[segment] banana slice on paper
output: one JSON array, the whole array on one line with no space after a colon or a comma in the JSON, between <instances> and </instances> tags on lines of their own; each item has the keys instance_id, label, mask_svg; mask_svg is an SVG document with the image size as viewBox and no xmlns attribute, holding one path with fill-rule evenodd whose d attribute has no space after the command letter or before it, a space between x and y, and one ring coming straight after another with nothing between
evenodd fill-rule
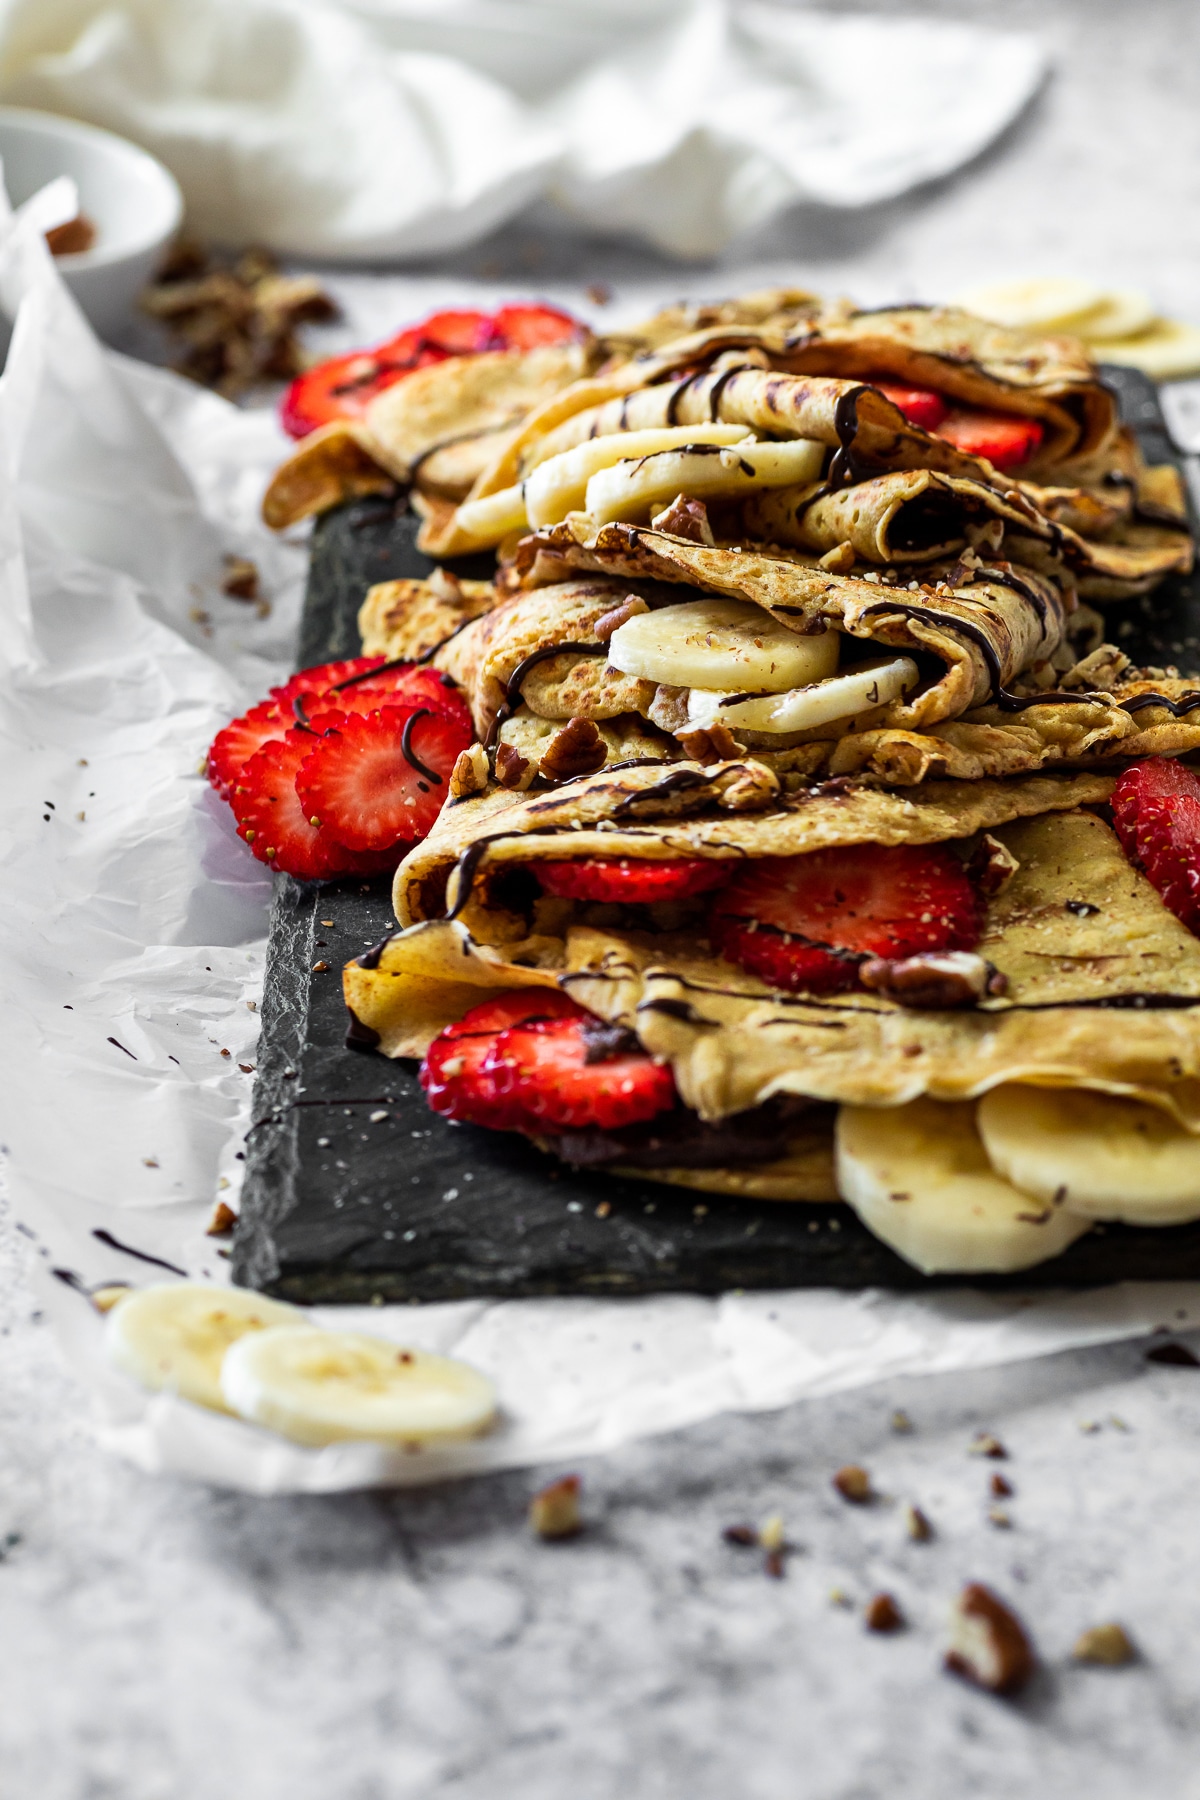
<instances>
[{"instance_id":1,"label":"banana slice on paper","mask_svg":"<svg viewBox=\"0 0 1200 1800\"><path fill-rule=\"evenodd\" d=\"M1101 360L1134 367L1156 380L1178 379L1200 372L1200 328L1187 323L1158 319L1144 332L1117 339L1108 339L1095 347Z\"/></svg>"},{"instance_id":2,"label":"banana slice on paper","mask_svg":"<svg viewBox=\"0 0 1200 1800\"><path fill-rule=\"evenodd\" d=\"M463 1362L395 1344L377 1337L296 1324L241 1339L226 1356L222 1370L222 1388L227 1408L296 1442L314 1447L352 1439L420 1445L441 1443L477 1436L494 1423L497 1402L493 1385L484 1375Z\"/></svg>"},{"instance_id":3,"label":"banana slice on paper","mask_svg":"<svg viewBox=\"0 0 1200 1800\"><path fill-rule=\"evenodd\" d=\"M780 735L805 730L865 712L892 701L917 684L920 674L914 661L905 655L870 659L815 683L786 692L739 699L737 692L722 694L692 687L688 697L688 724L706 727L721 721L730 727Z\"/></svg>"},{"instance_id":4,"label":"banana slice on paper","mask_svg":"<svg viewBox=\"0 0 1200 1800\"><path fill-rule=\"evenodd\" d=\"M1011 281L977 286L960 295L959 304L982 317L1014 329L1076 330L1093 308L1097 308L1106 298L1105 291L1093 283L1074 277L1033 277Z\"/></svg>"},{"instance_id":5,"label":"banana slice on paper","mask_svg":"<svg viewBox=\"0 0 1200 1800\"><path fill-rule=\"evenodd\" d=\"M836 670L841 636L833 630L807 636L792 631L753 603L729 599L708 598L661 608L631 618L617 628L608 642L608 663L620 672L673 686L713 688L723 692L768 691L776 693L822 679Z\"/></svg>"},{"instance_id":6,"label":"banana slice on paper","mask_svg":"<svg viewBox=\"0 0 1200 1800\"><path fill-rule=\"evenodd\" d=\"M1131 289L1107 290L1098 304L1073 325L1074 332L1088 343L1102 345L1108 340L1122 338L1144 332L1156 322L1157 314L1153 301L1143 291Z\"/></svg>"},{"instance_id":7,"label":"banana slice on paper","mask_svg":"<svg viewBox=\"0 0 1200 1800\"><path fill-rule=\"evenodd\" d=\"M535 528L560 522L569 512L583 508L589 481L595 474L620 462L695 444L723 446L756 441L745 425L714 424L682 427L668 427L610 434L587 441L542 462L526 478L524 485L525 506L530 525Z\"/></svg>"},{"instance_id":8,"label":"banana slice on paper","mask_svg":"<svg viewBox=\"0 0 1200 1800\"><path fill-rule=\"evenodd\" d=\"M162 1283L135 1290L108 1314L105 1327L105 1347L108 1358L117 1367L151 1391L171 1391L196 1404L219 1411L227 1411L220 1384L222 1361L230 1345L243 1338L304 1320L304 1314L294 1307L245 1290L195 1283Z\"/></svg>"},{"instance_id":9,"label":"banana slice on paper","mask_svg":"<svg viewBox=\"0 0 1200 1800\"><path fill-rule=\"evenodd\" d=\"M1057 1255L1091 1227L1079 1216L1022 1192L993 1171L975 1126L975 1105L919 1099L896 1108L841 1107L836 1128L836 1160L839 1191L873 1233L924 1273L999 1273L1023 1270Z\"/></svg>"},{"instance_id":10,"label":"banana slice on paper","mask_svg":"<svg viewBox=\"0 0 1200 1800\"><path fill-rule=\"evenodd\" d=\"M733 498L764 488L809 484L820 477L825 455L824 445L803 439L774 442L744 441L733 446L702 445L693 433L690 447L667 450L635 459L628 458L595 473L587 483L585 509L596 525L618 520L636 521L649 511L681 494L693 499Z\"/></svg>"},{"instance_id":11,"label":"banana slice on paper","mask_svg":"<svg viewBox=\"0 0 1200 1800\"><path fill-rule=\"evenodd\" d=\"M1080 1217L1148 1225L1170 1225L1200 1218L1200 1140L1160 1109L1128 1098L1081 1089L1057 1089L1007 1084L988 1093L978 1105L978 1130L992 1166L1009 1180L1042 1201L1056 1202Z\"/></svg>"}]
</instances>

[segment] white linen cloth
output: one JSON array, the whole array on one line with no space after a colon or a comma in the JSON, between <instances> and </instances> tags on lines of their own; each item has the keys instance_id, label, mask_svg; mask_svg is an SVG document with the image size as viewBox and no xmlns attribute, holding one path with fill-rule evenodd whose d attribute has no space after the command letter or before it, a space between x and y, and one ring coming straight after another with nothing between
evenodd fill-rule
<instances>
[{"instance_id":1,"label":"white linen cloth","mask_svg":"<svg viewBox=\"0 0 1200 1800\"><path fill-rule=\"evenodd\" d=\"M274 540L257 521L259 495L286 443L270 411L242 412L174 377L103 351L62 285L38 233L74 212L73 190L59 182L11 220L0 188L0 307L17 318L0 394L0 844L4 873L0 966L0 1137L15 1216L36 1247L36 1283L73 1369L94 1398L101 1439L148 1470L178 1472L264 1494L414 1484L453 1474L575 1458L736 1408L762 1409L900 1374L979 1366L1200 1321L1197 1284L1129 1285L1082 1295L807 1291L609 1300L560 1299L316 1310L318 1319L465 1356L497 1380L504 1418L493 1435L438 1455L402 1456L360 1443L314 1452L167 1396L148 1397L104 1364L101 1323L81 1286L171 1278L141 1253L201 1279L226 1280L227 1267L202 1229L219 1193L237 1204L238 1152L247 1123L262 977L268 884L197 768L214 731L288 669L305 561L303 545ZM218 592L221 555L232 551L257 561L273 610L265 620Z\"/></svg>"},{"instance_id":2,"label":"white linen cloth","mask_svg":"<svg viewBox=\"0 0 1200 1800\"><path fill-rule=\"evenodd\" d=\"M963 24L813 13L755 0L0 0L0 101L71 114L126 135L159 156L181 181L194 230L229 243L256 241L291 255L350 260L406 259L459 249L542 199L547 214L600 232L632 234L675 256L706 257L800 201L861 208L953 171L986 147L1031 98L1044 74L1044 55L1033 38Z\"/></svg>"}]
</instances>

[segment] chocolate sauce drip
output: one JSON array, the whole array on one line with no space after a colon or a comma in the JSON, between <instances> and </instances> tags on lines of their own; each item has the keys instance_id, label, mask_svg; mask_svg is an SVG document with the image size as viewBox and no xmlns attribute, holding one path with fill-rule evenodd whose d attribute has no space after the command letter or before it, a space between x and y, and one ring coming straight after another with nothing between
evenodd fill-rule
<instances>
[{"instance_id":1,"label":"chocolate sauce drip","mask_svg":"<svg viewBox=\"0 0 1200 1800\"><path fill-rule=\"evenodd\" d=\"M530 672L542 662L561 655L576 654L594 657L608 655L607 645L602 644L569 641L541 647L520 662L508 679L504 699L498 709L485 742L485 749L494 748L501 727L513 714L521 702L521 687Z\"/></svg>"},{"instance_id":2,"label":"chocolate sauce drip","mask_svg":"<svg viewBox=\"0 0 1200 1800\"><path fill-rule=\"evenodd\" d=\"M372 946L357 959L359 967L369 970L375 970L379 965L383 954L393 934L389 932L374 945Z\"/></svg>"},{"instance_id":3,"label":"chocolate sauce drip","mask_svg":"<svg viewBox=\"0 0 1200 1800\"><path fill-rule=\"evenodd\" d=\"M415 659L414 667L428 664L437 653L470 625L476 622L474 616L463 620L448 634ZM452 677L443 676L443 680L457 686ZM385 668L404 666L403 664L386 664Z\"/></svg>"},{"instance_id":4,"label":"chocolate sauce drip","mask_svg":"<svg viewBox=\"0 0 1200 1800\"><path fill-rule=\"evenodd\" d=\"M678 425L678 410L684 395L692 384L699 378L697 374L691 374L677 382L669 398L665 415L665 422L668 427L674 427Z\"/></svg>"},{"instance_id":5,"label":"chocolate sauce drip","mask_svg":"<svg viewBox=\"0 0 1200 1800\"><path fill-rule=\"evenodd\" d=\"M867 384L858 384L840 395L835 405L834 424L840 446L830 464L826 479L830 490L852 485L868 476L871 472L854 454L854 442L859 429L858 404L861 395L869 391Z\"/></svg>"},{"instance_id":6,"label":"chocolate sauce drip","mask_svg":"<svg viewBox=\"0 0 1200 1800\"><path fill-rule=\"evenodd\" d=\"M173 1263L132 1247L122 1242L105 1229L97 1228L92 1230L92 1236L109 1247L128 1255L148 1264L163 1268L181 1276L187 1276L187 1271Z\"/></svg>"},{"instance_id":7,"label":"chocolate sauce drip","mask_svg":"<svg viewBox=\"0 0 1200 1800\"><path fill-rule=\"evenodd\" d=\"M1165 696L1153 693L1138 695L1119 703L1122 710L1135 713L1151 706L1160 706L1169 711L1174 718L1179 718L1200 708L1200 690L1190 690L1176 700L1172 700Z\"/></svg>"},{"instance_id":8,"label":"chocolate sauce drip","mask_svg":"<svg viewBox=\"0 0 1200 1800\"><path fill-rule=\"evenodd\" d=\"M626 817L634 808L647 799L657 799L669 794L707 785L711 779L708 774L690 768L681 768L674 771L660 782L629 796L615 807L612 815L613 819Z\"/></svg>"},{"instance_id":9,"label":"chocolate sauce drip","mask_svg":"<svg viewBox=\"0 0 1200 1800\"><path fill-rule=\"evenodd\" d=\"M744 364L729 369L721 373L713 384L709 394L709 406L710 422L715 423L719 421L720 402L726 386L733 377L749 369L752 365Z\"/></svg>"},{"instance_id":10,"label":"chocolate sauce drip","mask_svg":"<svg viewBox=\"0 0 1200 1800\"><path fill-rule=\"evenodd\" d=\"M433 716L430 708L418 708L408 718L403 728L401 742L401 752L405 759L413 769L433 784L439 786L443 785L443 778L419 759L411 748L411 736L413 728L419 719L426 716Z\"/></svg>"},{"instance_id":11,"label":"chocolate sauce drip","mask_svg":"<svg viewBox=\"0 0 1200 1800\"><path fill-rule=\"evenodd\" d=\"M54 1277L74 1291L90 1299L90 1290L85 1282L72 1270L60 1267L53 1267L50 1272Z\"/></svg>"},{"instance_id":12,"label":"chocolate sauce drip","mask_svg":"<svg viewBox=\"0 0 1200 1800\"><path fill-rule=\"evenodd\" d=\"M1047 618L1047 605L1045 595L1032 584L1026 581L1012 570L981 565L977 571L980 576L996 581L1000 585L1010 587L1027 599L1038 614L1039 620L1044 628Z\"/></svg>"},{"instance_id":13,"label":"chocolate sauce drip","mask_svg":"<svg viewBox=\"0 0 1200 1800\"><path fill-rule=\"evenodd\" d=\"M358 1051L371 1051L377 1048L381 1040L379 1033L359 1019L352 1010L347 1006L348 1023L344 1041L346 1049Z\"/></svg>"},{"instance_id":14,"label":"chocolate sauce drip","mask_svg":"<svg viewBox=\"0 0 1200 1800\"><path fill-rule=\"evenodd\" d=\"M1019 712L1035 706L1053 703L1093 704L1098 696L1093 692L1071 692L1052 690L1030 696L1015 696L1004 689L999 661L993 645L982 628L957 616L939 613L931 609L904 602L897 597L895 601L884 601L865 608L863 616L890 611L921 620L965 637L979 649L989 676L989 699L1003 712ZM1004 577L1002 585L1010 585L1008 577Z\"/></svg>"}]
</instances>

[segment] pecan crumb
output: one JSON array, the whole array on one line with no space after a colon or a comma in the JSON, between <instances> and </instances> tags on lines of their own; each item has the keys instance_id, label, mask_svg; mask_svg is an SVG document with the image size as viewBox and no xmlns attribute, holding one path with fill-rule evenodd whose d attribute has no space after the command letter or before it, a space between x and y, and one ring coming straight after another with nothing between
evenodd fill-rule
<instances>
[{"instance_id":1,"label":"pecan crumb","mask_svg":"<svg viewBox=\"0 0 1200 1800\"><path fill-rule=\"evenodd\" d=\"M840 1468L832 1478L832 1484L840 1495L849 1502L856 1504L865 1504L872 1499L873 1493L869 1474L865 1468L857 1465L847 1465Z\"/></svg>"},{"instance_id":2,"label":"pecan crumb","mask_svg":"<svg viewBox=\"0 0 1200 1800\"><path fill-rule=\"evenodd\" d=\"M768 1551L781 1551L785 1546L785 1534L783 1516L779 1512L768 1516L759 1529L758 1540L761 1546Z\"/></svg>"},{"instance_id":3,"label":"pecan crumb","mask_svg":"<svg viewBox=\"0 0 1200 1800\"><path fill-rule=\"evenodd\" d=\"M460 753L451 771L448 790L452 799L463 799L485 791L488 780L488 766L486 753L480 744L475 744Z\"/></svg>"},{"instance_id":4,"label":"pecan crumb","mask_svg":"<svg viewBox=\"0 0 1200 1800\"><path fill-rule=\"evenodd\" d=\"M995 1472L991 1475L989 1485L992 1496L996 1498L1002 1498L1011 1497L1014 1493L1014 1488L1008 1479L1001 1472Z\"/></svg>"},{"instance_id":5,"label":"pecan crumb","mask_svg":"<svg viewBox=\"0 0 1200 1800\"><path fill-rule=\"evenodd\" d=\"M886 1592L879 1592L868 1602L864 1614L864 1623L868 1630L880 1633L890 1633L902 1629L906 1622L893 1596Z\"/></svg>"},{"instance_id":6,"label":"pecan crumb","mask_svg":"<svg viewBox=\"0 0 1200 1800\"><path fill-rule=\"evenodd\" d=\"M714 547L716 540L709 522L707 506L702 500L688 498L681 494L668 506L651 520L653 529L676 535L707 547Z\"/></svg>"},{"instance_id":7,"label":"pecan crumb","mask_svg":"<svg viewBox=\"0 0 1200 1800\"><path fill-rule=\"evenodd\" d=\"M852 1597L843 1589L836 1586L829 1591L829 1600L832 1605L842 1608L849 1609L853 1604Z\"/></svg>"},{"instance_id":8,"label":"pecan crumb","mask_svg":"<svg viewBox=\"0 0 1200 1800\"><path fill-rule=\"evenodd\" d=\"M990 1433L977 1432L969 1447L970 1454L999 1460L1007 1458L1007 1452L1000 1440Z\"/></svg>"},{"instance_id":9,"label":"pecan crumb","mask_svg":"<svg viewBox=\"0 0 1200 1800\"><path fill-rule=\"evenodd\" d=\"M497 780L501 786L507 789L516 789L520 787L523 777L530 769L530 763L510 743L504 742L497 747L495 755L495 770Z\"/></svg>"},{"instance_id":10,"label":"pecan crumb","mask_svg":"<svg viewBox=\"0 0 1200 1800\"><path fill-rule=\"evenodd\" d=\"M1033 1647L1018 1617L983 1584L969 1583L955 1601L951 1616L951 1641L944 1667L992 1693L1014 1694L1027 1683L1035 1667Z\"/></svg>"},{"instance_id":11,"label":"pecan crumb","mask_svg":"<svg viewBox=\"0 0 1200 1800\"><path fill-rule=\"evenodd\" d=\"M723 1529L722 1534L724 1541L740 1547L756 1547L759 1543L759 1535L757 1529L750 1524L741 1523L728 1526Z\"/></svg>"},{"instance_id":12,"label":"pecan crumb","mask_svg":"<svg viewBox=\"0 0 1200 1800\"><path fill-rule=\"evenodd\" d=\"M914 1429L913 1421L903 1409L895 1409L891 1417L891 1429L895 1432L900 1434L911 1433Z\"/></svg>"},{"instance_id":13,"label":"pecan crumb","mask_svg":"<svg viewBox=\"0 0 1200 1800\"><path fill-rule=\"evenodd\" d=\"M931 1540L934 1534L931 1522L920 1508L912 1504L907 1504L904 1511L905 1528L909 1538L918 1542L926 1542Z\"/></svg>"},{"instance_id":14,"label":"pecan crumb","mask_svg":"<svg viewBox=\"0 0 1200 1800\"><path fill-rule=\"evenodd\" d=\"M942 1010L973 1006L989 992L1004 991L991 985L998 972L981 957L972 952L950 951L922 954L896 960L870 958L859 967L859 977L863 986L900 1005L919 1009Z\"/></svg>"},{"instance_id":15,"label":"pecan crumb","mask_svg":"<svg viewBox=\"0 0 1200 1800\"><path fill-rule=\"evenodd\" d=\"M818 559L818 566L834 574L848 574L854 567L856 556L852 543L847 540L828 551Z\"/></svg>"},{"instance_id":16,"label":"pecan crumb","mask_svg":"<svg viewBox=\"0 0 1200 1800\"><path fill-rule=\"evenodd\" d=\"M1012 1518L1006 1510L998 1506L988 1508L987 1516L990 1523L997 1528L1008 1529L1012 1528Z\"/></svg>"},{"instance_id":17,"label":"pecan crumb","mask_svg":"<svg viewBox=\"0 0 1200 1800\"><path fill-rule=\"evenodd\" d=\"M222 1236L228 1234L234 1227L238 1215L223 1201L217 1201L206 1229L206 1236Z\"/></svg>"},{"instance_id":18,"label":"pecan crumb","mask_svg":"<svg viewBox=\"0 0 1200 1800\"><path fill-rule=\"evenodd\" d=\"M529 1508L529 1523L535 1534L544 1539L558 1539L577 1535L584 1527L578 1504L582 1481L579 1475L568 1475L548 1485L533 1496Z\"/></svg>"},{"instance_id":19,"label":"pecan crumb","mask_svg":"<svg viewBox=\"0 0 1200 1800\"><path fill-rule=\"evenodd\" d=\"M646 602L637 595L630 594L617 606L602 614L593 624L592 633L600 643L607 643L615 631L630 619L641 614L647 613L650 609Z\"/></svg>"},{"instance_id":20,"label":"pecan crumb","mask_svg":"<svg viewBox=\"0 0 1200 1800\"><path fill-rule=\"evenodd\" d=\"M111 1284L92 1290L89 1296L93 1309L105 1315L134 1290L125 1284Z\"/></svg>"},{"instance_id":21,"label":"pecan crumb","mask_svg":"<svg viewBox=\"0 0 1200 1800\"><path fill-rule=\"evenodd\" d=\"M224 570L220 584L222 593L232 599L253 602L259 599L259 575L255 563L248 558L227 554L224 559Z\"/></svg>"},{"instance_id":22,"label":"pecan crumb","mask_svg":"<svg viewBox=\"0 0 1200 1800\"><path fill-rule=\"evenodd\" d=\"M437 599L450 605L461 605L463 601L463 590L458 577L444 567L438 566L429 577L427 584L429 592Z\"/></svg>"},{"instance_id":23,"label":"pecan crumb","mask_svg":"<svg viewBox=\"0 0 1200 1800\"><path fill-rule=\"evenodd\" d=\"M991 834L984 832L967 864L967 873L979 891L988 897L992 897L1004 887L1020 867L1019 861L1006 846Z\"/></svg>"},{"instance_id":24,"label":"pecan crumb","mask_svg":"<svg viewBox=\"0 0 1200 1800\"><path fill-rule=\"evenodd\" d=\"M56 257L86 253L93 248L97 235L96 226L86 214L78 213L71 219L45 232L45 239L52 255Z\"/></svg>"},{"instance_id":25,"label":"pecan crumb","mask_svg":"<svg viewBox=\"0 0 1200 1800\"><path fill-rule=\"evenodd\" d=\"M1072 1651L1073 1659L1079 1662L1118 1667L1135 1659L1137 1650L1119 1623L1109 1622L1091 1628L1083 1632L1077 1640Z\"/></svg>"},{"instance_id":26,"label":"pecan crumb","mask_svg":"<svg viewBox=\"0 0 1200 1800\"><path fill-rule=\"evenodd\" d=\"M740 747L729 728L721 722L708 727L699 727L674 734L688 757L706 766L717 762L731 760L738 755Z\"/></svg>"},{"instance_id":27,"label":"pecan crumb","mask_svg":"<svg viewBox=\"0 0 1200 1800\"><path fill-rule=\"evenodd\" d=\"M577 718L572 719L554 734L541 758L538 773L551 782L566 782L594 773L607 762L607 746L593 719Z\"/></svg>"}]
</instances>

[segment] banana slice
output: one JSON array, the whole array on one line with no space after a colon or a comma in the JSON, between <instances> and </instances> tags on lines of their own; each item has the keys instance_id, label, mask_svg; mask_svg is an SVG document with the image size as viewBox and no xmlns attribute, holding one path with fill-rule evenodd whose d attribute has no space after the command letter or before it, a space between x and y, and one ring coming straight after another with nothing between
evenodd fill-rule
<instances>
[{"instance_id":1,"label":"banana slice","mask_svg":"<svg viewBox=\"0 0 1200 1800\"><path fill-rule=\"evenodd\" d=\"M464 1362L397 1345L379 1337L319 1329L306 1324L284 1327L239 1340L224 1359L221 1382L227 1408L298 1443L319 1446L350 1439L410 1444L431 1444L472 1437L488 1429L496 1416L496 1395L491 1381Z\"/></svg>"},{"instance_id":2,"label":"banana slice","mask_svg":"<svg viewBox=\"0 0 1200 1800\"><path fill-rule=\"evenodd\" d=\"M1170 1225L1200 1218L1200 1140L1160 1109L1125 1097L1079 1089L1055 1089L1007 1084L988 1093L978 1105L978 1130L993 1168L1027 1192L1088 1219L1116 1220L1145 1225Z\"/></svg>"},{"instance_id":3,"label":"banana slice","mask_svg":"<svg viewBox=\"0 0 1200 1800\"><path fill-rule=\"evenodd\" d=\"M1110 339L1119 339L1143 332L1156 322L1156 309L1150 297L1140 290L1122 289L1106 291L1099 304L1076 322L1072 328L1075 334L1089 343L1101 344Z\"/></svg>"},{"instance_id":4,"label":"banana slice","mask_svg":"<svg viewBox=\"0 0 1200 1800\"><path fill-rule=\"evenodd\" d=\"M1028 1268L1062 1252L1089 1228L1088 1220L1020 1191L993 1171L976 1128L974 1103L947 1103L921 1099L896 1108L841 1107L836 1128L836 1159L839 1190L868 1228L924 1274L1010 1272Z\"/></svg>"},{"instance_id":5,"label":"banana slice","mask_svg":"<svg viewBox=\"0 0 1200 1800\"><path fill-rule=\"evenodd\" d=\"M634 459L628 458L595 473L587 483L585 509L597 525L617 520L634 521L681 494L691 498L737 497L762 488L807 484L819 479L825 455L824 445L804 439L775 442L745 441L733 446L704 445L691 433L691 447L672 449Z\"/></svg>"},{"instance_id":6,"label":"banana slice","mask_svg":"<svg viewBox=\"0 0 1200 1800\"><path fill-rule=\"evenodd\" d=\"M792 631L755 604L731 599L706 598L637 615L618 627L608 642L608 662L620 672L679 687L701 687L738 692L751 690L777 693L822 679L837 668L840 638L833 630L808 636Z\"/></svg>"},{"instance_id":7,"label":"banana slice","mask_svg":"<svg viewBox=\"0 0 1200 1800\"><path fill-rule=\"evenodd\" d=\"M227 1411L220 1384L221 1365L228 1347L239 1339L304 1320L304 1314L296 1308L241 1289L194 1283L161 1283L134 1291L107 1315L104 1346L110 1362L151 1391L172 1391L195 1404L219 1411Z\"/></svg>"},{"instance_id":8,"label":"banana slice","mask_svg":"<svg viewBox=\"0 0 1200 1800\"><path fill-rule=\"evenodd\" d=\"M457 510L454 521L460 533L468 534L481 548L497 545L513 532L528 529L528 523L523 488L517 485L478 499L464 501Z\"/></svg>"},{"instance_id":9,"label":"banana slice","mask_svg":"<svg viewBox=\"0 0 1200 1800\"><path fill-rule=\"evenodd\" d=\"M804 730L864 712L894 700L918 683L919 672L914 661L906 656L873 658L833 676L787 692L739 699L737 692L722 694L692 687L688 697L688 724L706 727L720 721L731 727L781 735Z\"/></svg>"},{"instance_id":10,"label":"banana slice","mask_svg":"<svg viewBox=\"0 0 1200 1800\"><path fill-rule=\"evenodd\" d=\"M1055 329L1076 330L1090 311L1100 306L1107 296L1101 288L1082 279L1067 277L1035 277L974 287L960 295L959 304L982 317L1013 328L1050 330Z\"/></svg>"},{"instance_id":11,"label":"banana slice","mask_svg":"<svg viewBox=\"0 0 1200 1800\"><path fill-rule=\"evenodd\" d=\"M1118 339L1107 339L1097 348L1102 360L1134 367L1157 380L1179 379L1200 372L1200 329L1190 324L1160 319L1141 333Z\"/></svg>"},{"instance_id":12,"label":"banana slice","mask_svg":"<svg viewBox=\"0 0 1200 1800\"><path fill-rule=\"evenodd\" d=\"M714 424L680 427L667 427L609 434L583 443L541 462L524 482L525 505L530 525L535 528L560 522L569 512L583 508L589 481L598 472L625 460L636 459L695 444L719 445L756 442L745 425Z\"/></svg>"}]
</instances>

